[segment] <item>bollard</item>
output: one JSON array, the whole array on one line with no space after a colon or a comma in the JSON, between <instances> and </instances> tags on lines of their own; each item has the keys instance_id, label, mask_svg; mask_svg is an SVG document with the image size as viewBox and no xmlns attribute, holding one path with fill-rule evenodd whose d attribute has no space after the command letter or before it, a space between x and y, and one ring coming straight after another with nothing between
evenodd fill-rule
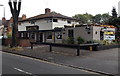
<instances>
[{"instance_id":1,"label":"bollard","mask_svg":"<svg viewBox=\"0 0 120 76\"><path fill-rule=\"evenodd\" d=\"M52 45L50 45L50 52L52 52Z\"/></svg>"},{"instance_id":2,"label":"bollard","mask_svg":"<svg viewBox=\"0 0 120 76\"><path fill-rule=\"evenodd\" d=\"M31 49L33 49L33 44L31 42Z\"/></svg>"},{"instance_id":3,"label":"bollard","mask_svg":"<svg viewBox=\"0 0 120 76\"><path fill-rule=\"evenodd\" d=\"M90 47L90 51L94 50L93 49L91 45Z\"/></svg>"},{"instance_id":4,"label":"bollard","mask_svg":"<svg viewBox=\"0 0 120 76\"><path fill-rule=\"evenodd\" d=\"M80 48L77 48L77 54L75 55L79 56L80 54Z\"/></svg>"}]
</instances>

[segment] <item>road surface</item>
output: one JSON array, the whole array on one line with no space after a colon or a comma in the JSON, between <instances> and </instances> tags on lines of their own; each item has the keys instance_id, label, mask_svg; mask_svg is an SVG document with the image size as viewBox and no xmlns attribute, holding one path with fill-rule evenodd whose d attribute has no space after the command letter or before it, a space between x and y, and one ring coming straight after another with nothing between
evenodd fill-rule
<instances>
[{"instance_id":1,"label":"road surface","mask_svg":"<svg viewBox=\"0 0 120 76\"><path fill-rule=\"evenodd\" d=\"M82 70L69 67L61 65L59 65L57 64L44 61L31 58L21 56L12 54L4 53L3 51L2 56L2 73L5 74L27 74L31 75L40 74L96 74L94 73Z\"/></svg>"}]
</instances>

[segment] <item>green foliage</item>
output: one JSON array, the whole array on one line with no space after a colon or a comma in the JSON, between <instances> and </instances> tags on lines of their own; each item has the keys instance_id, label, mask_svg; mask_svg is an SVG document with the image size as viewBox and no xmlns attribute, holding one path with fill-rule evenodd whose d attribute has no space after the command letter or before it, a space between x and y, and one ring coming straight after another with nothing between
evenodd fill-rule
<instances>
[{"instance_id":1,"label":"green foliage","mask_svg":"<svg viewBox=\"0 0 120 76\"><path fill-rule=\"evenodd\" d=\"M72 17L80 20L81 20L81 23L86 23L87 21L87 20L82 14L78 14Z\"/></svg>"},{"instance_id":2,"label":"green foliage","mask_svg":"<svg viewBox=\"0 0 120 76\"><path fill-rule=\"evenodd\" d=\"M64 38L62 41L63 44L75 44L74 38L71 37L65 40Z\"/></svg>"},{"instance_id":3,"label":"green foliage","mask_svg":"<svg viewBox=\"0 0 120 76\"><path fill-rule=\"evenodd\" d=\"M102 41L104 45L109 45L110 44L109 40L104 40Z\"/></svg>"},{"instance_id":4,"label":"green foliage","mask_svg":"<svg viewBox=\"0 0 120 76\"><path fill-rule=\"evenodd\" d=\"M83 38L79 37L77 38L78 44L81 44L85 42Z\"/></svg>"},{"instance_id":5,"label":"green foliage","mask_svg":"<svg viewBox=\"0 0 120 76\"><path fill-rule=\"evenodd\" d=\"M111 16L107 13L103 13L105 14L98 14L93 17L93 23L97 23L108 24L109 20Z\"/></svg>"},{"instance_id":6,"label":"green foliage","mask_svg":"<svg viewBox=\"0 0 120 76\"><path fill-rule=\"evenodd\" d=\"M111 16L107 13L101 14L97 14L94 16L90 14L86 13L87 14L77 14L74 16L72 17L74 18L82 20L81 21L81 23L85 24L85 23L89 24L93 23L97 23L108 24L109 20Z\"/></svg>"},{"instance_id":7,"label":"green foliage","mask_svg":"<svg viewBox=\"0 0 120 76\"><path fill-rule=\"evenodd\" d=\"M117 40L114 40L110 43L113 44L118 44Z\"/></svg>"},{"instance_id":8,"label":"green foliage","mask_svg":"<svg viewBox=\"0 0 120 76\"><path fill-rule=\"evenodd\" d=\"M91 40L87 41L87 43L97 43L102 44L100 40Z\"/></svg>"},{"instance_id":9,"label":"green foliage","mask_svg":"<svg viewBox=\"0 0 120 76\"><path fill-rule=\"evenodd\" d=\"M11 33L8 33L7 36L9 39L13 37L12 36Z\"/></svg>"},{"instance_id":10,"label":"green foliage","mask_svg":"<svg viewBox=\"0 0 120 76\"><path fill-rule=\"evenodd\" d=\"M67 40L63 39L62 38L62 43L65 44L67 44Z\"/></svg>"},{"instance_id":11,"label":"green foliage","mask_svg":"<svg viewBox=\"0 0 120 76\"><path fill-rule=\"evenodd\" d=\"M112 10L112 15L113 17L117 17L117 15L116 8L114 6Z\"/></svg>"},{"instance_id":12,"label":"green foliage","mask_svg":"<svg viewBox=\"0 0 120 76\"><path fill-rule=\"evenodd\" d=\"M69 37L67 40L67 44L74 44L75 42L73 37Z\"/></svg>"},{"instance_id":13,"label":"green foliage","mask_svg":"<svg viewBox=\"0 0 120 76\"><path fill-rule=\"evenodd\" d=\"M87 41L87 43L98 43L102 45L112 45L117 44L117 41L115 40L111 41L107 40L89 40L91 41Z\"/></svg>"},{"instance_id":14,"label":"green foliage","mask_svg":"<svg viewBox=\"0 0 120 76\"><path fill-rule=\"evenodd\" d=\"M115 17L117 18L113 17L111 17L109 20L109 24L111 25L115 25L113 26L118 27L117 25L120 25L120 18Z\"/></svg>"},{"instance_id":15,"label":"green foliage","mask_svg":"<svg viewBox=\"0 0 120 76\"><path fill-rule=\"evenodd\" d=\"M84 23L82 24L87 23L91 23L92 17L94 17L90 14L86 13L87 14L77 14L74 16L72 17L74 18L82 20L81 21L81 23Z\"/></svg>"},{"instance_id":16,"label":"green foliage","mask_svg":"<svg viewBox=\"0 0 120 76\"><path fill-rule=\"evenodd\" d=\"M112 17L107 13L103 13L105 14L102 14L102 24L108 24L109 23L109 19Z\"/></svg>"},{"instance_id":17,"label":"green foliage","mask_svg":"<svg viewBox=\"0 0 120 76\"><path fill-rule=\"evenodd\" d=\"M93 19L93 23L100 23L100 21L102 17L102 15L100 14L98 14L94 16Z\"/></svg>"},{"instance_id":18,"label":"green foliage","mask_svg":"<svg viewBox=\"0 0 120 76\"><path fill-rule=\"evenodd\" d=\"M86 42L88 43L94 43L94 41L93 40L89 40L89 41Z\"/></svg>"}]
</instances>

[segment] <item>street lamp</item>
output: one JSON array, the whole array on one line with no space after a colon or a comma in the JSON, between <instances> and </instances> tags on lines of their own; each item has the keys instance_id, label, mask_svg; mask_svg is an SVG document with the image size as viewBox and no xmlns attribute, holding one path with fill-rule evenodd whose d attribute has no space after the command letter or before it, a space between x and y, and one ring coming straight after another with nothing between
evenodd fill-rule
<instances>
[{"instance_id":1,"label":"street lamp","mask_svg":"<svg viewBox=\"0 0 120 76\"><path fill-rule=\"evenodd\" d=\"M0 6L3 6L4 8L4 18L5 16L5 6L2 4L0 4Z\"/></svg>"}]
</instances>

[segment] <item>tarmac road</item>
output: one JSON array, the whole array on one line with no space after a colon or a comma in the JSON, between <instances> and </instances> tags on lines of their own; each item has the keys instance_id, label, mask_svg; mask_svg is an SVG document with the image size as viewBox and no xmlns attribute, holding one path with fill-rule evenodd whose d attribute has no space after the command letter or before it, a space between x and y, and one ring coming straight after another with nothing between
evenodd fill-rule
<instances>
[{"instance_id":1,"label":"tarmac road","mask_svg":"<svg viewBox=\"0 0 120 76\"><path fill-rule=\"evenodd\" d=\"M40 60L38 60L30 58L17 55L5 53L3 51L2 56L2 73L5 74L26 74L30 75L41 74L96 74L94 73L85 71L78 69L80 70L73 68L64 66L53 63L48 62Z\"/></svg>"}]
</instances>

